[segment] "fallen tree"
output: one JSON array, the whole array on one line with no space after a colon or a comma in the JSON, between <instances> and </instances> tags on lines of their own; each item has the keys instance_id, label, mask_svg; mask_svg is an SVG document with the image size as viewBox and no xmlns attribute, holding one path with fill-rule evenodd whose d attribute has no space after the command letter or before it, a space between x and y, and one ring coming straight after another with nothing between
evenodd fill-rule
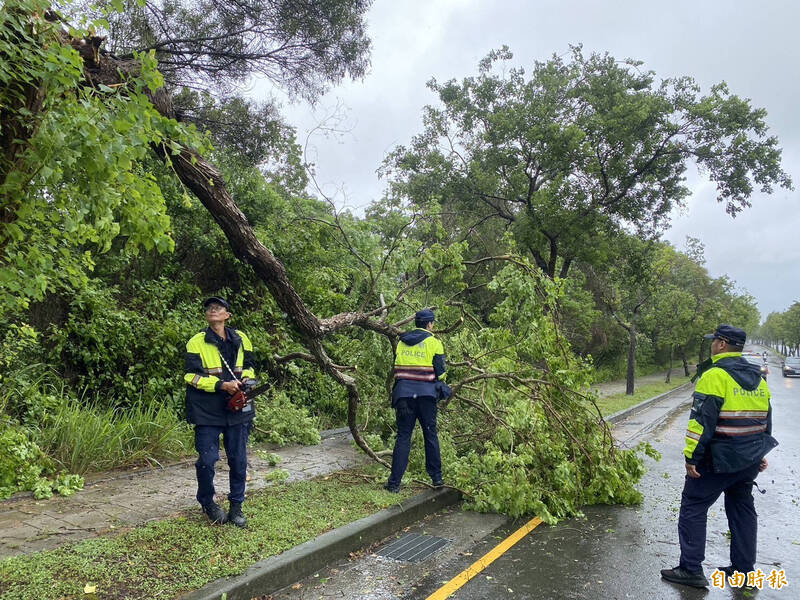
<instances>
[{"instance_id":1,"label":"fallen tree","mask_svg":"<svg viewBox=\"0 0 800 600\"><path fill-rule=\"evenodd\" d=\"M400 224L378 258L362 258L334 209L327 224L336 230L339 242L357 256L368 274L360 309L321 317L312 312L293 286L283 265L257 235L229 193L219 169L205 158L203 136L179 123L152 53L121 59L103 50L103 38L65 27L61 18L37 0L6 3L11 17L5 21L1 59L13 69L4 72L11 102L3 102L0 195L3 199L2 265L8 278L15 268L13 260L34 260L23 252L31 205L52 225L52 232L76 243L93 240L102 245L124 230L132 241L148 247L161 243L169 251L168 225L159 189L140 171L143 152L152 150L169 166L183 186L206 208L223 231L235 256L250 265L287 317L305 351L277 357L276 362L310 360L348 392L348 424L355 443L374 460L389 466L372 447L391 438L391 419L385 398L390 381L391 359L377 360L368 368L331 359L330 350L345 336L361 340L381 356L390 358L400 332L415 309L430 306L438 309L451 365L450 381L455 393L442 418L441 442L448 478L468 495L474 508L518 515L535 512L550 521L579 513L584 503L638 502L641 497L634 487L644 470L635 452L617 449L588 390L591 367L572 354L558 327L559 284L543 276L516 252L511 240L506 254L467 261L462 257L465 245L446 241L434 210L415 214L397 206L386 209ZM91 161L104 159L83 142L56 157L48 147L59 128L74 128L109 142L113 173L96 168ZM485 287L498 300L487 321L475 315L462 294L476 287ZM71 202L80 202L82 192L98 200L79 216L75 231L58 219L71 216ZM13 67L36 54L40 59L21 77L15 79ZM366 436L360 417L366 405L375 416ZM148 222L135 212L149 206L156 223ZM412 471L422 471L419 457L412 459ZM130 195L139 200L126 207Z\"/></svg>"}]
</instances>

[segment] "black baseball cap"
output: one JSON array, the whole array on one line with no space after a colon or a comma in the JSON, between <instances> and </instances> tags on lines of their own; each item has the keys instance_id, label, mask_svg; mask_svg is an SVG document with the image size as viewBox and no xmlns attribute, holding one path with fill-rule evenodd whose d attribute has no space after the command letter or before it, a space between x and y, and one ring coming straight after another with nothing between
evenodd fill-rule
<instances>
[{"instance_id":1,"label":"black baseball cap","mask_svg":"<svg viewBox=\"0 0 800 600\"><path fill-rule=\"evenodd\" d=\"M230 311L230 307L228 303L224 298L216 296L212 296L203 301L203 308L207 309L210 304L216 303L224 307L228 311Z\"/></svg>"},{"instance_id":2,"label":"black baseball cap","mask_svg":"<svg viewBox=\"0 0 800 600\"><path fill-rule=\"evenodd\" d=\"M424 309L415 313L415 325L419 327L423 327L429 322L435 322L435 316L433 311L429 309Z\"/></svg>"},{"instance_id":3,"label":"black baseball cap","mask_svg":"<svg viewBox=\"0 0 800 600\"><path fill-rule=\"evenodd\" d=\"M744 330L727 324L720 324L713 333L704 335L704 339L720 339L736 346L744 346L746 339L746 334Z\"/></svg>"}]
</instances>

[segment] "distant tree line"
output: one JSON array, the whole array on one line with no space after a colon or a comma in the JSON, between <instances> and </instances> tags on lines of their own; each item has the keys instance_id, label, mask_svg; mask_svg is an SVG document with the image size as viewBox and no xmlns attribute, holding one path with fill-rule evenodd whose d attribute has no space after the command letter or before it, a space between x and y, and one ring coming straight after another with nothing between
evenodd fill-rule
<instances>
[{"instance_id":1,"label":"distant tree line","mask_svg":"<svg viewBox=\"0 0 800 600\"><path fill-rule=\"evenodd\" d=\"M770 313L763 324L758 329L756 335L764 344L772 347L785 356L800 356L800 301L793 303L786 311Z\"/></svg>"}]
</instances>

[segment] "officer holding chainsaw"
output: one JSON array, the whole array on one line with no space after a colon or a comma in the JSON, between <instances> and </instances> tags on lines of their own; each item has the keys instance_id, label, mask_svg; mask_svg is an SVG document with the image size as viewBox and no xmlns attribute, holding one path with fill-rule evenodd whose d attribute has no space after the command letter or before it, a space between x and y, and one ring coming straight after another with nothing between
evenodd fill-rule
<instances>
[{"instance_id":1,"label":"officer holding chainsaw","mask_svg":"<svg viewBox=\"0 0 800 600\"><path fill-rule=\"evenodd\" d=\"M230 522L239 527L246 528L246 520L241 510L245 495L247 460L246 450L250 427L255 416L254 405L244 393L254 375L253 347L244 332L225 326L226 322L231 316L229 303L224 299L216 296L204 300L203 306L208 327L190 339L186 347L185 371L187 420L195 426L195 447L198 453L198 459L195 464L198 489L196 497L208 519L215 525ZM223 440L229 467L230 492L228 496L230 506L227 515L214 500L215 490L214 485L215 465L219 458L220 434Z\"/></svg>"}]
</instances>

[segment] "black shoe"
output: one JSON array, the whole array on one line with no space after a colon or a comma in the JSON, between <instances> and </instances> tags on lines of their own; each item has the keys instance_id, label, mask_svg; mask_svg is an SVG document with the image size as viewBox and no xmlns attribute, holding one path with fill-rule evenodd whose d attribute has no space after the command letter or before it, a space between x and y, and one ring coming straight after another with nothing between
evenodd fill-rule
<instances>
[{"instance_id":1,"label":"black shoe","mask_svg":"<svg viewBox=\"0 0 800 600\"><path fill-rule=\"evenodd\" d=\"M440 488L444 487L444 483L442 479L440 478L438 479L433 481L433 487L437 489Z\"/></svg>"},{"instance_id":2,"label":"black shoe","mask_svg":"<svg viewBox=\"0 0 800 600\"><path fill-rule=\"evenodd\" d=\"M227 516L227 520L232 523L238 527L242 528L246 528L247 524L246 518L244 516L241 509L242 504L237 502L231 502L229 512Z\"/></svg>"},{"instance_id":3,"label":"black shoe","mask_svg":"<svg viewBox=\"0 0 800 600\"><path fill-rule=\"evenodd\" d=\"M732 566L726 566L722 567L717 567L717 571L718 570L725 573L726 577L731 577L737 569L736 569Z\"/></svg>"},{"instance_id":4,"label":"black shoe","mask_svg":"<svg viewBox=\"0 0 800 600\"><path fill-rule=\"evenodd\" d=\"M226 513L222 510L220 506L213 502L212 502L202 507L203 511L206 515L212 524L224 524L228 519Z\"/></svg>"},{"instance_id":5,"label":"black shoe","mask_svg":"<svg viewBox=\"0 0 800 600\"><path fill-rule=\"evenodd\" d=\"M737 571L745 575L751 570L740 569L731 565L727 566L723 566L717 567L717 571L718 570L725 573L726 577L732 577Z\"/></svg>"},{"instance_id":6,"label":"black shoe","mask_svg":"<svg viewBox=\"0 0 800 600\"><path fill-rule=\"evenodd\" d=\"M679 566L672 569L661 569L661 577L670 582L700 588L708 587L709 583L702 571L694 572L689 571Z\"/></svg>"},{"instance_id":7,"label":"black shoe","mask_svg":"<svg viewBox=\"0 0 800 600\"><path fill-rule=\"evenodd\" d=\"M399 485L393 485L387 482L384 486L383 485L384 489L392 493L399 493L400 489Z\"/></svg>"}]
</instances>

